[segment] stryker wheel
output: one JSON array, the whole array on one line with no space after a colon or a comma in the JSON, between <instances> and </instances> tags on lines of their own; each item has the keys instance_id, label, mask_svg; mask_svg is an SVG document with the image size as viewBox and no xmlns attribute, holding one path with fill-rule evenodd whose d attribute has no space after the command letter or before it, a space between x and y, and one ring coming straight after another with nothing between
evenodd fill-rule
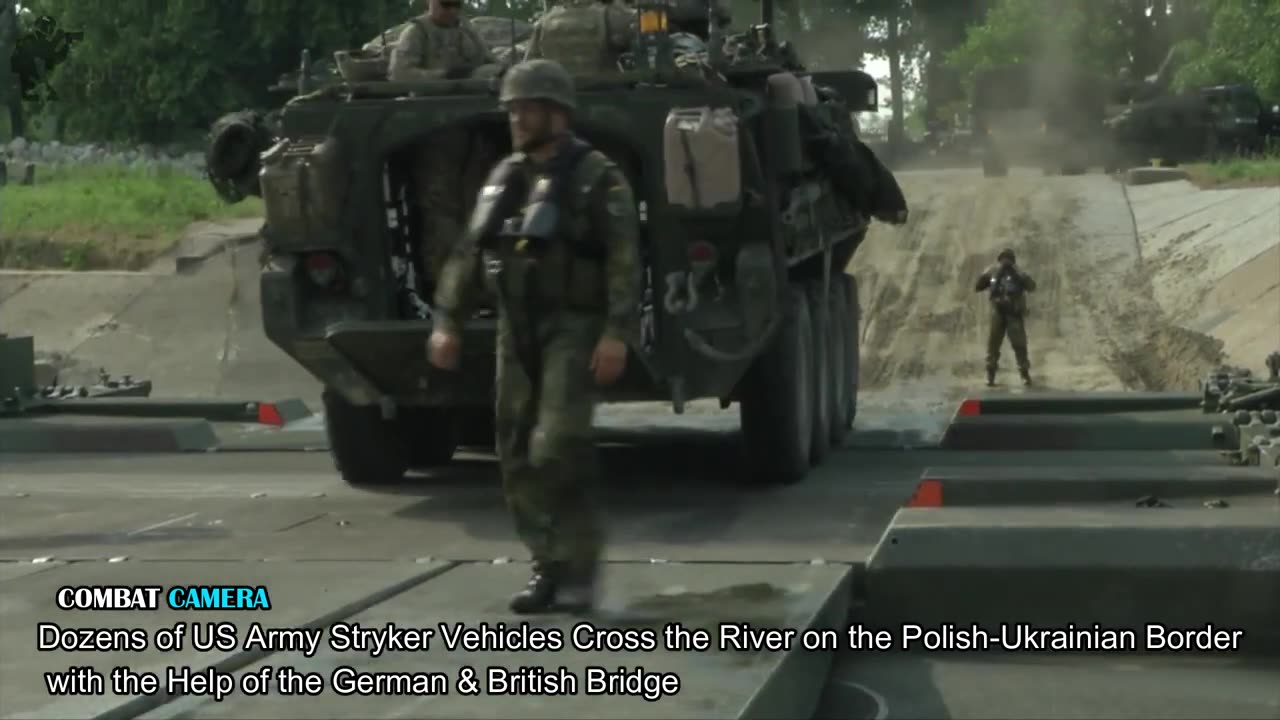
<instances>
[{"instance_id":1,"label":"stryker wheel","mask_svg":"<svg viewBox=\"0 0 1280 720\"><path fill-rule=\"evenodd\" d=\"M396 424L408 449L409 466L416 469L426 469L449 463L460 443L463 429L461 413L452 409L430 407L406 408Z\"/></svg>"},{"instance_id":2,"label":"stryker wheel","mask_svg":"<svg viewBox=\"0 0 1280 720\"><path fill-rule=\"evenodd\" d=\"M784 484L795 484L804 478L810 467L813 413L811 407L814 394L811 367L812 332L806 294L799 286L791 285L785 295L782 321L770 346L757 358L744 378L739 403L742 432L749 471L762 481Z\"/></svg>"},{"instance_id":3,"label":"stryker wheel","mask_svg":"<svg viewBox=\"0 0 1280 720\"><path fill-rule=\"evenodd\" d=\"M1008 172L1008 167L999 154L993 151L989 151L984 154L983 161L983 173L984 177L1000 177L1007 176Z\"/></svg>"},{"instance_id":4,"label":"stryker wheel","mask_svg":"<svg viewBox=\"0 0 1280 720\"><path fill-rule=\"evenodd\" d=\"M810 354L813 391L810 459L812 465L817 466L824 460L830 449L830 440L833 417L831 410L831 399L837 388L832 382L833 373L831 355L832 338L831 333L832 321L828 299L824 294L824 281L820 279L805 283L805 288L811 324L811 344Z\"/></svg>"},{"instance_id":5,"label":"stryker wheel","mask_svg":"<svg viewBox=\"0 0 1280 720\"><path fill-rule=\"evenodd\" d=\"M398 422L383 420L377 406L364 407L352 405L333 389L327 387L322 393L322 402L325 414L325 426L331 454L342 477L351 486L385 485L400 481L409 467L409 446Z\"/></svg>"}]
</instances>

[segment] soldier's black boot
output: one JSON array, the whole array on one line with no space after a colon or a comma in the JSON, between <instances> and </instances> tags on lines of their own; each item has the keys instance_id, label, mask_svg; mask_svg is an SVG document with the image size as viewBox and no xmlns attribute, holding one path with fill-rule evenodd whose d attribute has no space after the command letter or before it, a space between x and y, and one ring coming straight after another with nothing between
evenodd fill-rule
<instances>
[{"instance_id":1,"label":"soldier's black boot","mask_svg":"<svg viewBox=\"0 0 1280 720\"><path fill-rule=\"evenodd\" d=\"M554 609L557 592L557 579L553 568L546 564L534 562L532 575L524 588L511 597L509 607L516 614L528 614L549 612Z\"/></svg>"},{"instance_id":2,"label":"soldier's black boot","mask_svg":"<svg viewBox=\"0 0 1280 720\"><path fill-rule=\"evenodd\" d=\"M1032 385L1032 380L1028 368L1020 368L1020 375L1025 385Z\"/></svg>"},{"instance_id":3,"label":"soldier's black boot","mask_svg":"<svg viewBox=\"0 0 1280 720\"><path fill-rule=\"evenodd\" d=\"M589 612L594 606L595 594L595 580L594 573L582 575L568 572L566 568L557 564L535 563L532 575L525 588L512 596L509 607L515 614L530 614L560 611L578 614Z\"/></svg>"},{"instance_id":4,"label":"soldier's black boot","mask_svg":"<svg viewBox=\"0 0 1280 720\"><path fill-rule=\"evenodd\" d=\"M994 386L995 382L996 368L988 367L986 370L986 382L987 386Z\"/></svg>"}]
</instances>

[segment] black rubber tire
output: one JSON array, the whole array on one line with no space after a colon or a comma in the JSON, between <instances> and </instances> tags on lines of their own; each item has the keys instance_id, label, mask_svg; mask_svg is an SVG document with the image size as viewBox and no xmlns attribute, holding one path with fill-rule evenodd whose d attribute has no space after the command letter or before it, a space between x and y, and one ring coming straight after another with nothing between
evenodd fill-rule
<instances>
[{"instance_id":1,"label":"black rubber tire","mask_svg":"<svg viewBox=\"0 0 1280 720\"><path fill-rule=\"evenodd\" d=\"M1008 175L1008 168L1002 157L997 153L989 151L984 154L982 166L984 177L1003 177Z\"/></svg>"},{"instance_id":2,"label":"black rubber tire","mask_svg":"<svg viewBox=\"0 0 1280 720\"><path fill-rule=\"evenodd\" d=\"M743 379L739 407L748 471L757 481L775 484L794 484L802 480L810 469L813 384L811 377L812 360L809 356L812 347L810 319L806 295L799 286L788 287L784 298L783 319L770 346L756 360Z\"/></svg>"},{"instance_id":3,"label":"black rubber tire","mask_svg":"<svg viewBox=\"0 0 1280 720\"><path fill-rule=\"evenodd\" d=\"M344 480L353 487L387 485L401 481L409 467L409 445L398 421L384 421L377 406L362 407L350 404L335 390L326 388L322 393L326 433L334 462Z\"/></svg>"},{"instance_id":4,"label":"black rubber tire","mask_svg":"<svg viewBox=\"0 0 1280 720\"><path fill-rule=\"evenodd\" d=\"M832 322L828 298L825 293L824 281L819 279L805 283L811 327L811 344L810 356L812 367L811 376L813 389L810 461L813 466L819 466L829 453L831 445L830 437L833 423L832 399L837 387L832 383L833 369L830 355L832 342L831 333Z\"/></svg>"},{"instance_id":5,"label":"black rubber tire","mask_svg":"<svg viewBox=\"0 0 1280 720\"><path fill-rule=\"evenodd\" d=\"M460 412L442 408L421 408L405 408L395 427L401 433L407 446L409 467L416 469L427 469L446 464L451 461L462 439L464 428Z\"/></svg>"},{"instance_id":6,"label":"black rubber tire","mask_svg":"<svg viewBox=\"0 0 1280 720\"><path fill-rule=\"evenodd\" d=\"M846 363L848 322L845 316L850 311L847 299L845 282L842 280L843 272L833 273L830 283L829 304L830 332L828 345L829 361L829 386L831 390L828 396L830 409L830 444L832 448L843 448L849 429L844 425L848 412L850 381Z\"/></svg>"},{"instance_id":7,"label":"black rubber tire","mask_svg":"<svg viewBox=\"0 0 1280 720\"><path fill-rule=\"evenodd\" d=\"M857 292L857 282L854 276L842 273L838 276L843 286L843 307L847 308L843 332L845 344L844 363L843 367L845 411L843 417L843 425L846 435L853 427L857 416L860 360L860 305Z\"/></svg>"},{"instance_id":8,"label":"black rubber tire","mask_svg":"<svg viewBox=\"0 0 1280 720\"><path fill-rule=\"evenodd\" d=\"M494 411L487 410L471 410L467 411L463 421L459 437L459 445L492 451L496 447L495 422Z\"/></svg>"}]
</instances>

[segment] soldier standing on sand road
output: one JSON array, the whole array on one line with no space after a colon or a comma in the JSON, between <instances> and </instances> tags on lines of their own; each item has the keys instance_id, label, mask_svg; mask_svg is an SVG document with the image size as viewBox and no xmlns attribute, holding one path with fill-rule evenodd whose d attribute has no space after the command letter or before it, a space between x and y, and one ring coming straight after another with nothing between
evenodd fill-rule
<instances>
[{"instance_id":1,"label":"soldier standing on sand road","mask_svg":"<svg viewBox=\"0 0 1280 720\"><path fill-rule=\"evenodd\" d=\"M624 174L604 155L573 135L569 124L576 104L573 80L559 63L541 59L516 64L505 75L499 98L508 113L514 151L493 170L482 191L465 238L448 262L435 298L437 324L428 342L428 358L434 366L449 369L460 363L461 325L474 301L475 278L483 265L485 280L499 300L496 385L496 441L506 499L518 533L533 558L533 575L526 588L512 597L510 609L521 614L561 609L579 613L592 608L603 539L592 494L598 473L591 430L595 401L594 387L612 385L624 372L635 309L639 301L639 226L633 192Z\"/></svg>"},{"instance_id":2,"label":"soldier standing on sand road","mask_svg":"<svg viewBox=\"0 0 1280 720\"><path fill-rule=\"evenodd\" d=\"M426 277L434 279L461 234L461 225L464 212L464 191L460 186L464 168L468 162L481 163L487 168L498 158L496 150L481 146L472 147L470 134L465 131L446 131L436 135L417 149L414 165L417 202L423 217L422 255ZM416 82L466 78L483 65L495 63L490 50L462 13L462 0L428 0L428 12L410 20L399 36L389 59L388 76L391 81Z\"/></svg>"},{"instance_id":3,"label":"soldier standing on sand road","mask_svg":"<svg viewBox=\"0 0 1280 720\"><path fill-rule=\"evenodd\" d=\"M1006 334L1015 355L1021 377L1025 384L1031 384L1029 359L1025 326L1026 306L1025 293L1035 291L1036 285L1031 276L1017 268L1015 252L1011 249L1004 249L997 255L998 264L988 268L980 275L975 286L977 292L988 291L991 305L991 320L987 345L986 366L987 386L994 385L1001 347Z\"/></svg>"}]
</instances>

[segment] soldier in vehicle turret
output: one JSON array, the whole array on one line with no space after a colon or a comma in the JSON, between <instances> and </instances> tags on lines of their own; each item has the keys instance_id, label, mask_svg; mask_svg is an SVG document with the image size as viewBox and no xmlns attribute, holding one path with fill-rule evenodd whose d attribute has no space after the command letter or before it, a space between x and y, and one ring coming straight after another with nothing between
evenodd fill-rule
<instances>
[{"instance_id":1,"label":"soldier in vehicle turret","mask_svg":"<svg viewBox=\"0 0 1280 720\"><path fill-rule=\"evenodd\" d=\"M597 387L614 384L625 370L634 312L639 300L639 224L633 191L625 175L607 157L573 135L569 126L576 102L573 80L560 64L540 58L513 66L504 77L499 99L508 111L514 152L493 170L478 201L466 238L448 262L436 294L436 325L428 342L428 359L439 368L455 368L460 360L461 326L475 300L476 277L484 266L485 280L499 300L495 419L497 448L506 499L518 533L533 557L533 574L526 588L511 598L510 609L520 614L562 609L577 613L592 608L603 535L593 497L598 474L591 430Z\"/></svg>"},{"instance_id":2,"label":"soldier in vehicle turret","mask_svg":"<svg viewBox=\"0 0 1280 720\"><path fill-rule=\"evenodd\" d=\"M1025 384L1031 384L1030 367L1025 326L1026 308L1026 293L1035 291L1036 285L1032 277L1017 267L1014 250L1006 248L999 253L996 265L986 268L975 283L975 292L988 291L991 312L986 359L986 375L988 387L994 385L1002 343L1007 335L1018 365L1021 377Z\"/></svg>"},{"instance_id":3,"label":"soldier in vehicle turret","mask_svg":"<svg viewBox=\"0 0 1280 720\"><path fill-rule=\"evenodd\" d=\"M423 227L421 251L426 277L435 278L461 233L461 225L465 209L463 199L465 190L459 186L467 163L482 163L487 167L498 158L496 150L471 143L472 137L463 130L435 136L417 149L414 165L417 204L421 210ZM490 50L462 13L462 0L428 0L428 12L412 19L400 34L389 59L388 76L390 80L404 82L445 80L467 78L484 65L493 65L495 61Z\"/></svg>"},{"instance_id":4,"label":"soldier in vehicle turret","mask_svg":"<svg viewBox=\"0 0 1280 720\"><path fill-rule=\"evenodd\" d=\"M536 22L524 59L529 60L542 58L552 60L560 64L572 75L591 75L617 71L619 58L630 48L634 31L635 13L618 0L564 0L559 4L553 6Z\"/></svg>"},{"instance_id":5,"label":"soldier in vehicle turret","mask_svg":"<svg viewBox=\"0 0 1280 720\"><path fill-rule=\"evenodd\" d=\"M391 54L388 71L389 79L396 81L415 81L464 78L468 76L482 65L496 62L490 50L462 13L462 0L428 0L428 9L426 13L411 20L401 33Z\"/></svg>"}]
</instances>

